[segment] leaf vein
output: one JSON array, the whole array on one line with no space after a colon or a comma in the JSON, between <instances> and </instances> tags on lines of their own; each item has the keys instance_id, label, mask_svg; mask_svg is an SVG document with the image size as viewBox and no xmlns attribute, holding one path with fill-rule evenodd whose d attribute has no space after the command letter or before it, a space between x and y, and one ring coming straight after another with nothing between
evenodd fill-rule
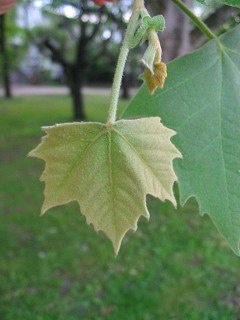
<instances>
[{"instance_id":1,"label":"leaf vein","mask_svg":"<svg viewBox=\"0 0 240 320\"><path fill-rule=\"evenodd\" d=\"M223 51L223 53L224 53L226 57L230 62L233 66L237 73L240 75L240 71L236 66L232 59L231 58L227 53L228 52Z\"/></svg>"},{"instance_id":2,"label":"leaf vein","mask_svg":"<svg viewBox=\"0 0 240 320\"><path fill-rule=\"evenodd\" d=\"M123 135L116 129L113 130L125 141L134 152L141 161L141 162L145 164L145 166L149 168L151 173L158 182L160 185L162 189L164 189L167 194L171 197L171 196L167 191L165 187L160 183L159 178L154 170L146 161L134 146L129 142L127 138Z\"/></svg>"}]
</instances>

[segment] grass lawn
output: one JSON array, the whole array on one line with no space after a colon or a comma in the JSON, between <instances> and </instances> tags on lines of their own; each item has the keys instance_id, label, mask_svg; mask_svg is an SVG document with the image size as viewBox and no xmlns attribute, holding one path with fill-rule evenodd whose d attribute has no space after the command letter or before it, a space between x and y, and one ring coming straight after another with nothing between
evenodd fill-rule
<instances>
[{"instance_id":1,"label":"grass lawn","mask_svg":"<svg viewBox=\"0 0 240 320\"><path fill-rule=\"evenodd\" d=\"M240 260L230 251L225 241L217 232L207 216L199 217L197 204L192 200L183 208L176 210L168 203L163 203L148 197L148 205L151 216L150 223L141 217L137 233L129 232L124 240L118 257L115 259L111 243L102 233L96 234L94 230L85 223L85 219L79 212L79 206L74 203L52 209L44 216L40 218L38 214L43 200L43 184L38 180L44 165L42 161L26 157L27 153L39 143L41 135L40 126L71 121L70 98L62 96L16 98L11 101L0 100L0 320L104 320L240 320ZM108 98L104 96L85 96L87 120L102 120L106 119ZM121 109L125 105L121 101Z\"/></svg>"}]
</instances>

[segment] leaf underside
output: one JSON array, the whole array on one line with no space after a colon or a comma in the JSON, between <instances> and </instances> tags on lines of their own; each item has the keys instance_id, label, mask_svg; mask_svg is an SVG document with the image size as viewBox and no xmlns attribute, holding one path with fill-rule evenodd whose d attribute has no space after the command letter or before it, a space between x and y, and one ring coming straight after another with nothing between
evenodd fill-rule
<instances>
[{"instance_id":1,"label":"leaf underside","mask_svg":"<svg viewBox=\"0 0 240 320\"><path fill-rule=\"evenodd\" d=\"M63 124L44 128L47 134L37 148L28 155L45 160L46 164L41 180L45 181L45 199L42 209L42 214L49 208L76 200L79 204L82 212L86 217L87 222L93 225L96 231L101 230L111 239L117 255L123 237L129 229L136 230L138 218L142 215L148 219L149 215L146 205L146 194L150 194L162 200L170 200L174 205L176 204L172 188L176 178L172 163L173 159L182 156L169 139L176 133L161 124L159 117L145 119L117 121L113 126L97 123L77 123Z\"/></svg>"},{"instance_id":2,"label":"leaf underside","mask_svg":"<svg viewBox=\"0 0 240 320\"><path fill-rule=\"evenodd\" d=\"M223 4L231 6L238 7L240 8L240 0L196 0L199 2L205 5L210 6L217 6L215 5Z\"/></svg>"},{"instance_id":3,"label":"leaf underside","mask_svg":"<svg viewBox=\"0 0 240 320\"><path fill-rule=\"evenodd\" d=\"M154 96L149 95L146 86L143 86L124 112L123 117L127 118L139 116L154 116L161 115L163 123L179 133L172 140L183 155L183 160L174 162L174 167L179 180L180 200L183 206L190 197L196 197L200 207L200 214L208 213L218 229L225 237L236 254L240 254L239 246L240 234L240 25L238 27L222 36L219 41L212 40L197 51L171 62L168 66L168 77L164 89L156 92Z\"/></svg>"}]
</instances>

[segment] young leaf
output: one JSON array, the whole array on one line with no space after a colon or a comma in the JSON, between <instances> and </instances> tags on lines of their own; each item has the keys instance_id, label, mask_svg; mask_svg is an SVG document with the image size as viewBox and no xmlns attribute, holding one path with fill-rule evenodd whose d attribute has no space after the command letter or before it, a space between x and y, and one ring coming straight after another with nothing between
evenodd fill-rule
<instances>
[{"instance_id":1,"label":"young leaf","mask_svg":"<svg viewBox=\"0 0 240 320\"><path fill-rule=\"evenodd\" d=\"M81 207L81 211L86 217L88 224L92 223L96 230L102 230L111 240L117 255L123 237L129 229L136 230L138 220L141 214L148 219L149 215L145 201L146 194L150 194L162 200L170 200L174 205L176 204L172 188L176 178L172 164L173 159L182 156L169 139L176 133L161 124L159 117L134 120L121 120L112 125L107 125L99 123L81 123L63 124L44 128L47 134L37 148L32 151L30 155L44 160L47 164L41 178L45 183L45 199L42 209L42 214L49 208L76 200Z\"/></svg>"},{"instance_id":2,"label":"young leaf","mask_svg":"<svg viewBox=\"0 0 240 320\"><path fill-rule=\"evenodd\" d=\"M196 0L199 2L205 5L212 6L214 6L218 4L218 5L221 4L225 4L231 6L239 7L240 9L240 0Z\"/></svg>"},{"instance_id":3,"label":"young leaf","mask_svg":"<svg viewBox=\"0 0 240 320\"><path fill-rule=\"evenodd\" d=\"M240 26L221 37L219 41L212 40L197 51L174 61L168 65L168 76L165 86L162 90L157 90L155 95L149 96L146 86L142 87L125 112L123 117L142 116L154 116L161 115L164 124L178 132L173 141L183 154L183 161L176 160L174 166L179 180L180 198L182 206L191 197L196 197L199 203L201 214L208 213L219 230L227 239L236 254L240 254L239 244L240 236Z\"/></svg>"}]
</instances>

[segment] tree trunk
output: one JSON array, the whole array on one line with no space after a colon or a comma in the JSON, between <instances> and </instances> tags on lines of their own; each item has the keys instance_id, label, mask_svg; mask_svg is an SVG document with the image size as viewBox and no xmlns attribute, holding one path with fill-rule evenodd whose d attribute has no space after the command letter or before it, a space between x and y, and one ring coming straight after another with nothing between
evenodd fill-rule
<instances>
[{"instance_id":1,"label":"tree trunk","mask_svg":"<svg viewBox=\"0 0 240 320\"><path fill-rule=\"evenodd\" d=\"M84 111L84 107L82 89L82 80L79 72L75 65L73 65L64 68L65 74L68 84L70 91L72 102L74 119L79 120L84 120L85 118Z\"/></svg>"},{"instance_id":2,"label":"tree trunk","mask_svg":"<svg viewBox=\"0 0 240 320\"><path fill-rule=\"evenodd\" d=\"M70 90L70 94L72 99L73 113L74 119L79 120L83 120L85 119L83 103L82 88L82 79L84 72L84 68L82 65L81 60L73 64L68 63L64 58L60 49L55 47L49 39L44 39L43 44L51 53L52 57L52 61L58 63L62 66L66 81L68 86Z\"/></svg>"},{"instance_id":3,"label":"tree trunk","mask_svg":"<svg viewBox=\"0 0 240 320\"><path fill-rule=\"evenodd\" d=\"M82 88L81 84L77 83L75 83L70 86L70 90L72 101L74 117L74 119L79 120L83 120L85 119L83 107L83 101Z\"/></svg>"},{"instance_id":4,"label":"tree trunk","mask_svg":"<svg viewBox=\"0 0 240 320\"><path fill-rule=\"evenodd\" d=\"M127 73L125 73L122 79L122 93L121 97L126 100L128 100L130 98L129 89L129 85L130 85L128 81L128 79L129 77Z\"/></svg>"},{"instance_id":5,"label":"tree trunk","mask_svg":"<svg viewBox=\"0 0 240 320\"><path fill-rule=\"evenodd\" d=\"M6 99L7 98L11 98L12 96L10 83L9 70L9 62L6 47L6 39L5 34L6 30L5 25L5 15L0 15L0 49L2 57L2 68L3 82L5 94Z\"/></svg>"},{"instance_id":6,"label":"tree trunk","mask_svg":"<svg viewBox=\"0 0 240 320\"><path fill-rule=\"evenodd\" d=\"M128 62L125 66L125 69L124 74L122 79L121 92L121 98L126 100L130 98L129 89L129 84L128 80L129 76L127 71L128 67ZM122 42L124 41L125 31L121 26L121 32Z\"/></svg>"}]
</instances>

